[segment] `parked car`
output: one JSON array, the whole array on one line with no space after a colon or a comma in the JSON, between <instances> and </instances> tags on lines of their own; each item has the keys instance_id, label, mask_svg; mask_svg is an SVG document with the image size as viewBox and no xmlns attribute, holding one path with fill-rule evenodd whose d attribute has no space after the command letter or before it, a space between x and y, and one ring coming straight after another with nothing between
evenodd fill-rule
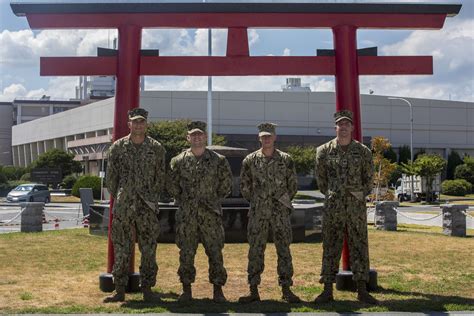
<instances>
[{"instance_id":1,"label":"parked car","mask_svg":"<svg viewBox=\"0 0 474 316\"><path fill-rule=\"evenodd\" d=\"M18 186L8 193L7 198L7 202L40 202L49 203L51 200L50 192L47 186L42 184L30 183L32 184L23 184Z\"/></svg>"}]
</instances>

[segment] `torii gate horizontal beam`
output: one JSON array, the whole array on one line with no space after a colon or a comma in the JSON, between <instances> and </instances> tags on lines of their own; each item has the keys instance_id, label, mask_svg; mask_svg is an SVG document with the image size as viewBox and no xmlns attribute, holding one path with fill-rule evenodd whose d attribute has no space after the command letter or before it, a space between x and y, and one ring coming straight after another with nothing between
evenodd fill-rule
<instances>
[{"instance_id":1,"label":"torii gate horizontal beam","mask_svg":"<svg viewBox=\"0 0 474 316\"><path fill-rule=\"evenodd\" d=\"M452 4L375 3L237 3L188 3L176 1L176 3L146 3L142 2L120 3L109 3L105 2L91 3L53 3L11 3L12 10L18 16L26 16L32 28L115 28L124 24L131 24L144 28L162 27L195 28L261 27L304 28L316 28L321 27L330 28L343 24L353 25L359 28L442 28L446 16L455 16L459 11L462 5Z\"/></svg>"},{"instance_id":2,"label":"torii gate horizontal beam","mask_svg":"<svg viewBox=\"0 0 474 316\"><path fill-rule=\"evenodd\" d=\"M140 64L140 75L161 76L230 76L275 75L336 75L335 58L331 56L321 57L265 56L259 57L220 57L198 56L185 57L181 56L171 56L149 57L142 56ZM41 76L116 75L117 57L41 57L40 66ZM433 73L432 56L358 56L358 63L359 75L417 75L424 74L428 75Z\"/></svg>"},{"instance_id":3,"label":"torii gate horizontal beam","mask_svg":"<svg viewBox=\"0 0 474 316\"><path fill-rule=\"evenodd\" d=\"M145 28L219 28L238 27L261 28L330 28L343 24L354 25L359 28L390 29L439 29L443 27L446 15L438 14L382 14L378 15L370 14L352 14L348 13L340 14L300 13L249 13L245 14L237 13L224 13L220 14L206 13L192 14L178 13L168 14L150 13L134 14L28 14L27 19L32 29L93 28L117 28L123 24L130 24Z\"/></svg>"}]
</instances>

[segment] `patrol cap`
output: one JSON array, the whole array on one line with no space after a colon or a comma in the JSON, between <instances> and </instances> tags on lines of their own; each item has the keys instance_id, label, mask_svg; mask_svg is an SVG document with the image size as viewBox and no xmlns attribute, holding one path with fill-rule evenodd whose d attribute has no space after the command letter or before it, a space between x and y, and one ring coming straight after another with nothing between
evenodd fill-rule
<instances>
[{"instance_id":1,"label":"patrol cap","mask_svg":"<svg viewBox=\"0 0 474 316\"><path fill-rule=\"evenodd\" d=\"M147 120L148 114L148 113L145 109L141 108L135 108L129 111L128 112L128 117L130 121L136 120L139 119Z\"/></svg>"},{"instance_id":2,"label":"patrol cap","mask_svg":"<svg viewBox=\"0 0 474 316\"><path fill-rule=\"evenodd\" d=\"M334 114L334 118L335 122L336 123L344 119L346 119L350 121L352 124L353 120L353 114L351 111L347 110L343 110L339 111Z\"/></svg>"},{"instance_id":3,"label":"patrol cap","mask_svg":"<svg viewBox=\"0 0 474 316\"><path fill-rule=\"evenodd\" d=\"M187 126L188 130L188 134L191 134L197 132L206 133L206 129L207 125L205 122L201 121L191 121Z\"/></svg>"},{"instance_id":4,"label":"patrol cap","mask_svg":"<svg viewBox=\"0 0 474 316\"><path fill-rule=\"evenodd\" d=\"M259 131L258 137L269 135L275 135L275 129L277 125L273 123L265 122L266 123L262 123L257 126Z\"/></svg>"}]
</instances>

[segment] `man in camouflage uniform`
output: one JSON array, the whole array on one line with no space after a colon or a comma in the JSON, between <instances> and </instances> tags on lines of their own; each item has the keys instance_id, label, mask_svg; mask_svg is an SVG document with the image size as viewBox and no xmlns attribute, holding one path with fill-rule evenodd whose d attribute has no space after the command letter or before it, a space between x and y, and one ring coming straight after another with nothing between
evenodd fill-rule
<instances>
[{"instance_id":1,"label":"man in camouflage uniform","mask_svg":"<svg viewBox=\"0 0 474 316\"><path fill-rule=\"evenodd\" d=\"M163 188L166 175L165 170L165 150L159 142L146 135L147 121L148 112L141 108L136 108L128 112L130 134L114 142L109 151L106 184L110 193L115 200L113 211L113 216L111 236L115 257L113 271L116 294L105 299L105 302L125 301L125 291L128 281L128 276L131 253L134 242L134 232L135 232L141 254L140 275L144 301L148 301L159 298L151 289L156 283L156 276L158 268L156 261L156 249L159 232L158 209L158 197Z\"/></svg>"},{"instance_id":2,"label":"man in camouflage uniform","mask_svg":"<svg viewBox=\"0 0 474 316\"><path fill-rule=\"evenodd\" d=\"M373 184L373 169L372 154L369 148L352 138L353 127L352 122L352 112L344 110L334 114L335 122L336 138L317 148L316 163L317 182L320 190L325 196L325 205L323 213L323 256L320 283L324 283L324 291L315 299L315 303L325 303L333 300L333 284L338 273L344 234L347 229L351 268L353 273L353 279L357 284L358 300L375 305L377 302L367 291L366 285L369 280L369 261L367 227L366 196L371 192Z\"/></svg>"},{"instance_id":3,"label":"man in camouflage uniform","mask_svg":"<svg viewBox=\"0 0 474 316\"><path fill-rule=\"evenodd\" d=\"M184 290L178 301L183 302L190 301L192 297L191 285L195 280L196 270L194 266L194 260L199 241L202 242L209 260L209 280L213 285L213 301L225 303L226 299L222 291L222 286L226 284L227 274L223 264L224 230L222 218L221 200L231 192L232 175L229 163L225 157L206 148L206 122L194 121L188 125L188 132L187 139L192 146L175 157L171 161L169 190L179 205L176 215L176 243L180 250L180 264L178 272Z\"/></svg>"},{"instance_id":4,"label":"man in camouflage uniform","mask_svg":"<svg viewBox=\"0 0 474 316\"><path fill-rule=\"evenodd\" d=\"M258 126L261 148L247 156L242 163L241 176L241 195L250 202L249 218L247 235L249 243L248 264L248 281L250 288L250 295L239 298L239 302L247 303L260 300L258 289L261 279L261 275L264 269L264 254L269 233L271 230L278 257L278 266L279 284L282 288L282 298L286 301L292 303L301 301L291 290L293 271L292 259L290 251L290 245L292 241L292 234L290 218L293 209L291 201L297 191L297 180L295 168L292 158L287 154L275 148L275 124L269 123L263 123Z\"/></svg>"}]
</instances>

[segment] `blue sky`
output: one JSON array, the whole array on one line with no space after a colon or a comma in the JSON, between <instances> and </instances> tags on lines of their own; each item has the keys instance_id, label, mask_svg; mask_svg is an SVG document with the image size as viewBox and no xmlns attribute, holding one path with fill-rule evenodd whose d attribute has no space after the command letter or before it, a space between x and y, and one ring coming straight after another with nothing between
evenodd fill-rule
<instances>
[{"instance_id":1,"label":"blue sky","mask_svg":"<svg viewBox=\"0 0 474 316\"><path fill-rule=\"evenodd\" d=\"M420 30L416 31L386 30L381 31L358 30L358 48L377 46L380 55L434 55L434 76L365 76L360 78L361 94L373 90L375 94L463 101L474 102L474 33L474 1L465 0L447 1L408 1L413 2L444 3L459 3L463 5L460 14L453 18L447 18L443 30ZM58 30L30 31L25 18L14 16L9 6L10 0L0 0L0 101L10 101L17 97L40 97L45 94L55 98L72 98L75 94L74 88L78 81L78 77L39 77L39 56L95 56L97 46L108 47L116 34L116 30L84 30L66 31ZM314 56L317 48L332 48L332 34L330 30L273 30L249 29L250 55L271 55ZM207 29L174 29L172 30L144 30L141 47L159 49L161 55L207 55ZM216 77L213 81L215 90L238 91L280 91L286 77ZM207 90L207 77L146 77L146 90ZM307 83L313 91L334 91L334 78L321 76L302 77L303 83ZM213 47L214 55L224 55L226 42L226 30L213 30ZM317 2L372 2L370 1L312 1Z\"/></svg>"}]
</instances>

